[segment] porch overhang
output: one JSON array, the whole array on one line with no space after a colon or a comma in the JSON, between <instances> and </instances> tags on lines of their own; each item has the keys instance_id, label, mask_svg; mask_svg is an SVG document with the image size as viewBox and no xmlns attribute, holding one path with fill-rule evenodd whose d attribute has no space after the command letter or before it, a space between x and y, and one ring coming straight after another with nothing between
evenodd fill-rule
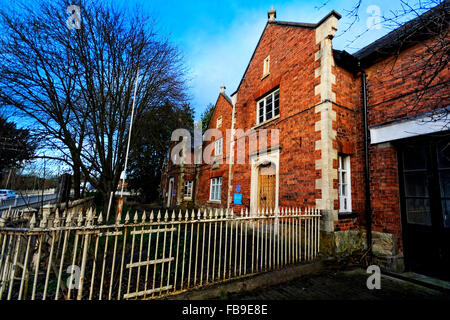
<instances>
[{"instance_id":1,"label":"porch overhang","mask_svg":"<svg viewBox=\"0 0 450 320\"><path fill-rule=\"evenodd\" d=\"M419 115L375 126L369 128L370 132L370 140L371 144L377 144L397 140L423 135L445 131L450 129L450 106L445 107L431 112L423 113Z\"/></svg>"}]
</instances>

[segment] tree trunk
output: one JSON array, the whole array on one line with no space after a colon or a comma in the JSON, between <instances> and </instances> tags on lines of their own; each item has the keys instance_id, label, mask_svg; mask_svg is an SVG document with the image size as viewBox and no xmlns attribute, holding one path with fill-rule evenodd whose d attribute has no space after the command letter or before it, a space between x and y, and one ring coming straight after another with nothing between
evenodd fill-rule
<instances>
[{"instance_id":1,"label":"tree trunk","mask_svg":"<svg viewBox=\"0 0 450 320\"><path fill-rule=\"evenodd\" d=\"M73 171L73 178L74 194L74 198L75 200L80 199L80 195L81 177L81 172L79 167L75 165L74 164Z\"/></svg>"}]
</instances>

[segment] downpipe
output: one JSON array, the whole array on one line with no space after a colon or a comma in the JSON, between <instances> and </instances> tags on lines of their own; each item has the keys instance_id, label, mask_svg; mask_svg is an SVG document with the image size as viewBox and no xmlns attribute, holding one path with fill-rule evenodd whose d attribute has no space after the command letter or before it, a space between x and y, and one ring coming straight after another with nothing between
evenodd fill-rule
<instances>
[{"instance_id":1,"label":"downpipe","mask_svg":"<svg viewBox=\"0 0 450 320\"><path fill-rule=\"evenodd\" d=\"M365 163L364 166L365 172L364 176L365 184L365 207L366 229L366 233L368 256L369 266L372 262L373 257L372 244L372 211L370 193L370 174L369 167L370 169L369 150L369 142L368 121L367 98L367 76L365 72L361 70L362 91L363 97L363 114L364 136L364 159Z\"/></svg>"}]
</instances>

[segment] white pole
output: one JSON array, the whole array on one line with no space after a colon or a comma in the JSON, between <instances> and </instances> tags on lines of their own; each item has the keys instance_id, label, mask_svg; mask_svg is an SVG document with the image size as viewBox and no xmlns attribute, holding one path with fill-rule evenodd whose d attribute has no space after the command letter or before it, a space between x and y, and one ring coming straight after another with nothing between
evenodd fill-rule
<instances>
[{"instance_id":1,"label":"white pole","mask_svg":"<svg viewBox=\"0 0 450 320\"><path fill-rule=\"evenodd\" d=\"M138 81L139 75L139 69L138 67L135 85L134 96L132 108L132 112L131 116L129 133L127 146L126 157L125 165L122 178L121 195L122 198L123 196L123 192L125 180L126 172L127 169L128 155L130 144L132 127L133 123L134 114L136 98Z\"/></svg>"}]
</instances>

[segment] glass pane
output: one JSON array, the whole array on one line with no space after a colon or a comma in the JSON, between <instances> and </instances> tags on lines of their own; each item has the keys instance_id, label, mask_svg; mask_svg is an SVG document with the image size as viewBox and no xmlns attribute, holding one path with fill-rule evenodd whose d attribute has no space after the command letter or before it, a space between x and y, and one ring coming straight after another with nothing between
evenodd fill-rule
<instances>
[{"instance_id":1,"label":"glass pane","mask_svg":"<svg viewBox=\"0 0 450 320\"><path fill-rule=\"evenodd\" d=\"M431 226L431 217L429 199L406 199L406 206L407 222L413 224L418 224L422 225Z\"/></svg>"},{"instance_id":2,"label":"glass pane","mask_svg":"<svg viewBox=\"0 0 450 320\"><path fill-rule=\"evenodd\" d=\"M407 170L411 170L426 169L427 167L427 156L426 151L424 148L420 147L411 147L411 146L405 148L403 153L404 159L403 158L404 165L404 169Z\"/></svg>"},{"instance_id":3,"label":"glass pane","mask_svg":"<svg viewBox=\"0 0 450 320\"><path fill-rule=\"evenodd\" d=\"M276 117L279 113L279 91L277 91L276 93L275 91L274 98L274 114Z\"/></svg>"},{"instance_id":4,"label":"glass pane","mask_svg":"<svg viewBox=\"0 0 450 320\"><path fill-rule=\"evenodd\" d=\"M438 167L441 169L446 168L450 168L450 143L441 143L438 147Z\"/></svg>"},{"instance_id":5,"label":"glass pane","mask_svg":"<svg viewBox=\"0 0 450 320\"><path fill-rule=\"evenodd\" d=\"M264 101L260 101L259 104L259 113L262 114L264 113Z\"/></svg>"},{"instance_id":6,"label":"glass pane","mask_svg":"<svg viewBox=\"0 0 450 320\"><path fill-rule=\"evenodd\" d=\"M220 186L216 185L216 190L215 188L216 193L215 196L215 200L216 200L220 199L219 192L219 187Z\"/></svg>"},{"instance_id":7,"label":"glass pane","mask_svg":"<svg viewBox=\"0 0 450 320\"><path fill-rule=\"evenodd\" d=\"M441 197L444 198L450 198L450 170L443 170L439 172L440 181L440 185Z\"/></svg>"},{"instance_id":8,"label":"glass pane","mask_svg":"<svg viewBox=\"0 0 450 320\"><path fill-rule=\"evenodd\" d=\"M442 205L442 209L443 219L444 228L450 228L450 200L443 200L441 201Z\"/></svg>"},{"instance_id":9,"label":"glass pane","mask_svg":"<svg viewBox=\"0 0 450 320\"><path fill-rule=\"evenodd\" d=\"M272 118L272 95L269 95L266 99L266 120Z\"/></svg>"},{"instance_id":10,"label":"glass pane","mask_svg":"<svg viewBox=\"0 0 450 320\"><path fill-rule=\"evenodd\" d=\"M427 175L424 173L405 173L405 186L406 196L409 197L427 197L428 195L428 182Z\"/></svg>"}]
</instances>

